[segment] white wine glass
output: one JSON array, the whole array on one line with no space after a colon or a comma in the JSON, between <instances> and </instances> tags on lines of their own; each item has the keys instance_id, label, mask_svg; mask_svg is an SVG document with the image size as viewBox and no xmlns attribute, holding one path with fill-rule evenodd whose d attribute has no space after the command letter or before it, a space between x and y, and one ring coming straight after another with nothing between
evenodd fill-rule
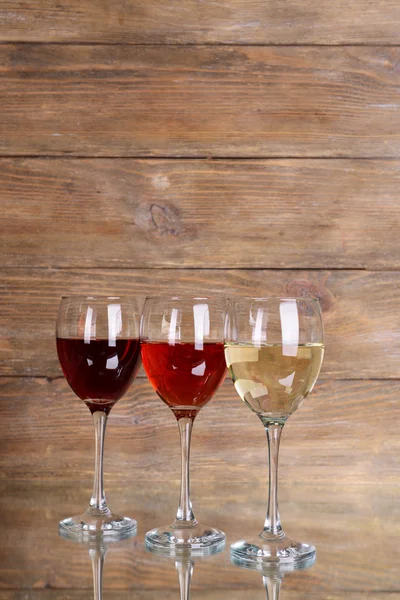
<instances>
[{"instance_id":1,"label":"white wine glass","mask_svg":"<svg viewBox=\"0 0 400 600\"><path fill-rule=\"evenodd\" d=\"M318 298L240 298L230 300L227 312L225 335L225 359L236 390L247 406L260 418L267 434L269 457L269 494L267 514L263 529L259 535L251 539L238 541L231 546L231 555L238 561L249 563L289 563L298 565L310 561L315 554L315 549L312 545L294 541L287 537L282 527L278 509L278 458L281 433L287 420L312 390L319 374L324 354L322 317Z\"/></svg>"}]
</instances>

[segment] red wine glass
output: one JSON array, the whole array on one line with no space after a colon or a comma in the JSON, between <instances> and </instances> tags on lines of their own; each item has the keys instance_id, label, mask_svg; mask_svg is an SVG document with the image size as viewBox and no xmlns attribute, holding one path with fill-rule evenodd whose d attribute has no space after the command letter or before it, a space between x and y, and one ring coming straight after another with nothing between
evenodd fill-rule
<instances>
[{"instance_id":1,"label":"red wine glass","mask_svg":"<svg viewBox=\"0 0 400 600\"><path fill-rule=\"evenodd\" d=\"M140 365L140 352L139 331L140 309L136 300L118 297L86 297L72 296L62 298L59 308L57 323L57 348L59 360L64 374L70 386L77 396L86 403L93 417L95 436L95 470L93 492L87 510L81 515L68 518L59 523L60 530L71 536L83 536L100 533L119 538L133 534L136 529L136 520L111 513L107 505L103 485L103 463L104 441L107 418L113 406L126 392L133 380Z\"/></svg>"},{"instance_id":2,"label":"red wine glass","mask_svg":"<svg viewBox=\"0 0 400 600\"><path fill-rule=\"evenodd\" d=\"M162 553L169 549L175 552L189 551L193 554L204 554L216 551L215 547L224 544L225 535L222 531L201 525L194 516L190 499L189 480L189 462L191 433L194 420L202 407L208 403L225 377L226 371L224 356L224 336L225 302L221 299L183 297L163 298L146 298L141 321L141 346L143 365L150 382L159 396L172 411L178 423L181 446L181 488L179 504L175 520L172 524L149 531L146 535L146 543L149 550Z\"/></svg>"}]
</instances>

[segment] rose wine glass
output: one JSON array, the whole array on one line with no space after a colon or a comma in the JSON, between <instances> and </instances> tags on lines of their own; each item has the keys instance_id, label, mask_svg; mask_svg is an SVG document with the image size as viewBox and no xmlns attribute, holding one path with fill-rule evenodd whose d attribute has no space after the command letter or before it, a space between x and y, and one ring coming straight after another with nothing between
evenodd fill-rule
<instances>
[{"instance_id":1,"label":"rose wine glass","mask_svg":"<svg viewBox=\"0 0 400 600\"><path fill-rule=\"evenodd\" d=\"M141 346L143 365L150 382L160 397L172 411L178 423L181 447L181 490L178 510L174 522L170 525L151 530L146 535L146 542L149 549L156 552L164 553L165 549L202 554L214 552L215 546L224 543L225 535L222 531L201 525L195 518L192 509L189 487L189 462L191 433L194 420L202 407L208 403L225 377L226 371L223 337L225 314L225 301L218 299L182 297L162 298L151 297L146 299L141 321Z\"/></svg>"},{"instance_id":2,"label":"rose wine glass","mask_svg":"<svg viewBox=\"0 0 400 600\"><path fill-rule=\"evenodd\" d=\"M230 301L227 313L225 336L225 354L226 362L237 392L245 403L260 419L266 431L269 451L269 497L267 514L263 529L259 535L251 539L238 541L231 546L231 555L238 561L249 563L267 562L300 564L311 560L315 553L315 548L308 544L293 541L287 537L282 528L279 515L277 498L278 456L281 432L286 421L312 390L319 374L324 354L322 317L318 299L294 298L243 298Z\"/></svg>"},{"instance_id":3,"label":"rose wine glass","mask_svg":"<svg viewBox=\"0 0 400 600\"><path fill-rule=\"evenodd\" d=\"M126 392L133 380L140 365L140 348L139 333L140 309L136 300L128 298L114 297L88 297L72 296L62 298L59 308L57 324L57 348L59 360L64 374L70 386L77 396L86 403L93 417L95 436L95 470L93 492L87 510L81 515L68 518L60 522L59 528L70 535L82 536L101 533L120 538L134 533L136 529L136 520L113 514L107 506L103 485L103 461L104 441L107 418L113 406Z\"/></svg>"}]
</instances>

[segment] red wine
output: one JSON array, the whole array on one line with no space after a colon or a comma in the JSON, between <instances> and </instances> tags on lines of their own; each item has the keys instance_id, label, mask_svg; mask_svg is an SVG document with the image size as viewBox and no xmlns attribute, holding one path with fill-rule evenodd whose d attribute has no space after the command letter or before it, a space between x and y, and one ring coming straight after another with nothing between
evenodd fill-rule
<instances>
[{"instance_id":1,"label":"red wine","mask_svg":"<svg viewBox=\"0 0 400 600\"><path fill-rule=\"evenodd\" d=\"M171 345L167 342L142 342L141 346L143 365L150 382L159 396L173 411L177 418L183 416L194 418L200 408L208 402L224 379L226 372L223 343L205 343L201 349L196 349L194 343L184 342Z\"/></svg>"},{"instance_id":2,"label":"red wine","mask_svg":"<svg viewBox=\"0 0 400 600\"><path fill-rule=\"evenodd\" d=\"M73 339L57 338L57 349L60 363L64 374L69 384L77 396L85 401L91 411L102 410L108 414L114 404L124 395L134 378L140 365L140 343L138 339L117 339L114 346L109 345L109 341L104 339L92 340L87 344L83 339Z\"/></svg>"}]
</instances>

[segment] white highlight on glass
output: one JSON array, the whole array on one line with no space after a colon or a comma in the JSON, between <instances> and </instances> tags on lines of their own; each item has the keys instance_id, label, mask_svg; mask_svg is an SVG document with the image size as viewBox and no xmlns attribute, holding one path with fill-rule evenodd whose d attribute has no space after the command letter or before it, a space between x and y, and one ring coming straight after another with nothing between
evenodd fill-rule
<instances>
[{"instance_id":1,"label":"white highlight on glass","mask_svg":"<svg viewBox=\"0 0 400 600\"><path fill-rule=\"evenodd\" d=\"M293 381L294 380L295 372L292 373L286 377L278 380L281 385L286 387L291 389Z\"/></svg>"},{"instance_id":2,"label":"white highlight on glass","mask_svg":"<svg viewBox=\"0 0 400 600\"><path fill-rule=\"evenodd\" d=\"M116 341L117 337L122 330L122 317L121 306L118 302L118 304L109 304L107 308L108 312L108 342L109 346L116 346Z\"/></svg>"},{"instance_id":3,"label":"white highlight on glass","mask_svg":"<svg viewBox=\"0 0 400 600\"><path fill-rule=\"evenodd\" d=\"M206 364L204 360L201 364L193 368L191 372L194 375L199 376L203 376L205 372L206 366Z\"/></svg>"},{"instance_id":4,"label":"white highlight on glass","mask_svg":"<svg viewBox=\"0 0 400 600\"><path fill-rule=\"evenodd\" d=\"M119 364L118 355L116 354L113 356L108 358L106 364L106 369L108 369L113 370L117 368Z\"/></svg>"},{"instance_id":5,"label":"white highlight on glass","mask_svg":"<svg viewBox=\"0 0 400 600\"><path fill-rule=\"evenodd\" d=\"M264 341L265 344L267 338L267 326L268 316L266 312L265 312L263 308L258 308L255 323L252 330L252 340L255 346L260 347Z\"/></svg>"},{"instance_id":6,"label":"white highlight on glass","mask_svg":"<svg viewBox=\"0 0 400 600\"><path fill-rule=\"evenodd\" d=\"M261 384L251 388L250 392L252 396L252 397L257 398L262 397L268 395L268 391L267 387Z\"/></svg>"},{"instance_id":7,"label":"white highlight on glass","mask_svg":"<svg viewBox=\"0 0 400 600\"><path fill-rule=\"evenodd\" d=\"M210 320L209 315L208 304L203 303L201 304L193 304L194 324L195 350L203 350L204 342L205 337L209 336L210 332Z\"/></svg>"},{"instance_id":8,"label":"white highlight on glass","mask_svg":"<svg viewBox=\"0 0 400 600\"><path fill-rule=\"evenodd\" d=\"M89 345L92 337L92 328L93 312L93 308L88 306L85 320L84 333L84 343Z\"/></svg>"},{"instance_id":9,"label":"white highlight on glass","mask_svg":"<svg viewBox=\"0 0 400 600\"><path fill-rule=\"evenodd\" d=\"M177 336L177 330L178 314L179 310L175 308L174 308L172 309L171 310L171 315L169 324L168 337L168 341L170 345L175 345L177 337L179 339L179 335Z\"/></svg>"},{"instance_id":10,"label":"white highlight on glass","mask_svg":"<svg viewBox=\"0 0 400 600\"><path fill-rule=\"evenodd\" d=\"M280 314L282 337L282 355L294 357L297 356L299 340L299 326L298 309L296 300L289 300L280 303Z\"/></svg>"}]
</instances>

